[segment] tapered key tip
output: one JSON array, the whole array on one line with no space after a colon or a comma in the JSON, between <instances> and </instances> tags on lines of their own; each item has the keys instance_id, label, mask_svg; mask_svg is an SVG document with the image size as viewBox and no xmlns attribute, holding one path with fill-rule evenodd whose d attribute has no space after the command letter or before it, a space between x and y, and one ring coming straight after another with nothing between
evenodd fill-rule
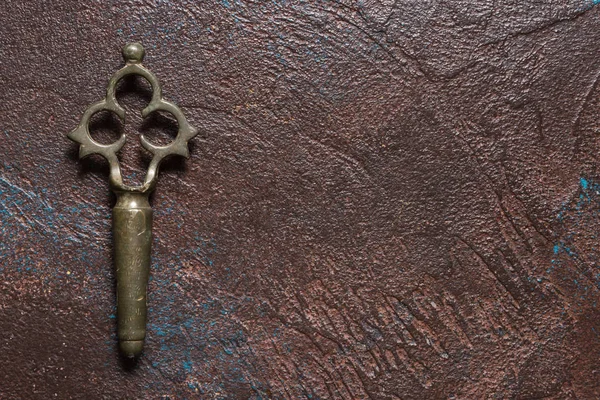
<instances>
[{"instance_id":1,"label":"tapered key tip","mask_svg":"<svg viewBox=\"0 0 600 400\"><path fill-rule=\"evenodd\" d=\"M122 50L122 54L124 59L127 63L140 63L143 61L145 53L144 47L139 43L130 43L124 46Z\"/></svg>"},{"instance_id":2,"label":"tapered key tip","mask_svg":"<svg viewBox=\"0 0 600 400\"><path fill-rule=\"evenodd\" d=\"M143 350L144 340L140 340L138 341L119 341L120 350L123 355L128 358L138 358L141 354Z\"/></svg>"}]
</instances>

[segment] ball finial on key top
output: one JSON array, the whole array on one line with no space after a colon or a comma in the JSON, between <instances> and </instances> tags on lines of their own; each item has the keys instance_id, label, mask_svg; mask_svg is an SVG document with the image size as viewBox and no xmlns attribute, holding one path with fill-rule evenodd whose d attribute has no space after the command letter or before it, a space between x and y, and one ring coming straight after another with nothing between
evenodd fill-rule
<instances>
[{"instance_id":1,"label":"ball finial on key top","mask_svg":"<svg viewBox=\"0 0 600 400\"><path fill-rule=\"evenodd\" d=\"M122 54L124 59L125 59L126 63L141 63L143 60L145 54L145 50L141 44L136 42L137 43L130 43L124 46L122 50Z\"/></svg>"}]
</instances>

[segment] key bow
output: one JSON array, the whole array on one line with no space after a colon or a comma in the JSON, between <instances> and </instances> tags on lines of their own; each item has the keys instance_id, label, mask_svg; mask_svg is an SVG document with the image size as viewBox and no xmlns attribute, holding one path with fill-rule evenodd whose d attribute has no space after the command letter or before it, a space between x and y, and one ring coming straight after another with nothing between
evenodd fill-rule
<instances>
[{"instance_id":1,"label":"key bow","mask_svg":"<svg viewBox=\"0 0 600 400\"><path fill-rule=\"evenodd\" d=\"M93 154L101 155L108 161L110 169L110 184L113 191L146 193L152 191L156 184L160 163L167 157L171 155L178 155L189 158L188 141L194 137L198 131L190 125L178 106L162 98L162 91L158 80L154 74L142 65L145 51L142 45L138 43L132 43L125 46L122 51L126 64L109 79L105 99L92 104L85 110L78 126L67 137L79 144L79 158L83 158ZM176 118L178 125L178 133L172 142L164 146L158 146L151 143L141 133L140 140L143 148L153 154L144 182L141 186L130 186L124 185L117 154L126 142L126 133L122 134L120 138L112 144L106 145L99 143L92 138L89 131L89 123L92 116L101 111L109 111L115 113L125 123L125 111L118 103L116 96L116 86L121 79L129 75L140 75L150 83L153 92L151 101L141 112L143 119L155 111L168 112Z\"/></svg>"}]
</instances>

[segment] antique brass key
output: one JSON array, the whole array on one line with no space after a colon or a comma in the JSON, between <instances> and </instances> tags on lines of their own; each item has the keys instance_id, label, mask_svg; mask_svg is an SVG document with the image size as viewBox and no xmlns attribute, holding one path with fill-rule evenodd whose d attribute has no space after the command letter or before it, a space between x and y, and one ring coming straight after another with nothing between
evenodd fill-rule
<instances>
[{"instance_id":1,"label":"antique brass key","mask_svg":"<svg viewBox=\"0 0 600 400\"><path fill-rule=\"evenodd\" d=\"M117 283L117 318L119 347L124 356L132 358L137 357L142 353L146 330L147 305L146 301L151 255L151 246L152 210L149 204L149 195L156 186L160 163L169 155L189 156L188 141L197 134L197 130L190 126L180 109L174 104L163 99L158 80L152 73L141 64L145 53L144 49L140 43L133 43L125 46L122 51L126 65L114 74L109 81L105 98L89 106L85 111L77 128L68 134L69 138L79 144L79 157L83 158L93 154L99 154L108 161L110 169L109 185L118 198L113 211L113 234ZM109 111L114 113L124 122L126 112L118 103L116 97L116 87L119 80L128 75L140 75L150 83L153 92L151 101L142 112L142 118L156 111L168 112L176 118L179 128L177 135L173 142L165 146L155 146L140 134L140 140L143 147L153 154L144 182L141 186L131 187L123 183L117 152L125 145L126 137L124 132L117 141L109 145L103 145L93 140L89 132L89 124L91 116L101 111Z\"/></svg>"}]
</instances>

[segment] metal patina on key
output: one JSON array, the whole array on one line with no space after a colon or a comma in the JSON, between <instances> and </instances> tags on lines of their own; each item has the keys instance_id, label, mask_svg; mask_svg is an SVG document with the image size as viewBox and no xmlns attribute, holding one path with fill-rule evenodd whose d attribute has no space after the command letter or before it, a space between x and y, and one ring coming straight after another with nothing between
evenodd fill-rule
<instances>
[{"instance_id":1,"label":"metal patina on key","mask_svg":"<svg viewBox=\"0 0 600 400\"><path fill-rule=\"evenodd\" d=\"M125 46L122 51L126 65L114 74L109 81L105 98L89 106L85 111L77 128L68 134L68 138L79 144L79 159L94 154L102 155L108 162L110 169L109 185L118 198L113 210L113 232L117 285L117 318L119 347L123 355L130 358L138 357L142 353L146 332L147 306L147 287L149 275L151 255L151 246L152 210L149 203L149 195L154 189L157 182L159 166L166 157L172 155L189 156L188 141L197 134L197 130L190 125L179 108L174 104L163 99L161 89L156 76L141 64L145 53L144 49L140 43L133 43ZM92 116L100 111L109 111L115 113L124 123L125 119L125 111L118 103L116 97L116 86L121 79L129 75L139 75L146 79L151 85L153 92L151 101L141 112L143 118L154 112L161 111L172 114L177 120L179 130L174 140L167 146L157 146L151 143L141 134L140 139L143 148L153 154L144 182L141 186L128 186L123 183L117 152L122 148L127 139L124 132L116 142L108 145L100 144L91 137L89 130L89 123Z\"/></svg>"}]
</instances>

